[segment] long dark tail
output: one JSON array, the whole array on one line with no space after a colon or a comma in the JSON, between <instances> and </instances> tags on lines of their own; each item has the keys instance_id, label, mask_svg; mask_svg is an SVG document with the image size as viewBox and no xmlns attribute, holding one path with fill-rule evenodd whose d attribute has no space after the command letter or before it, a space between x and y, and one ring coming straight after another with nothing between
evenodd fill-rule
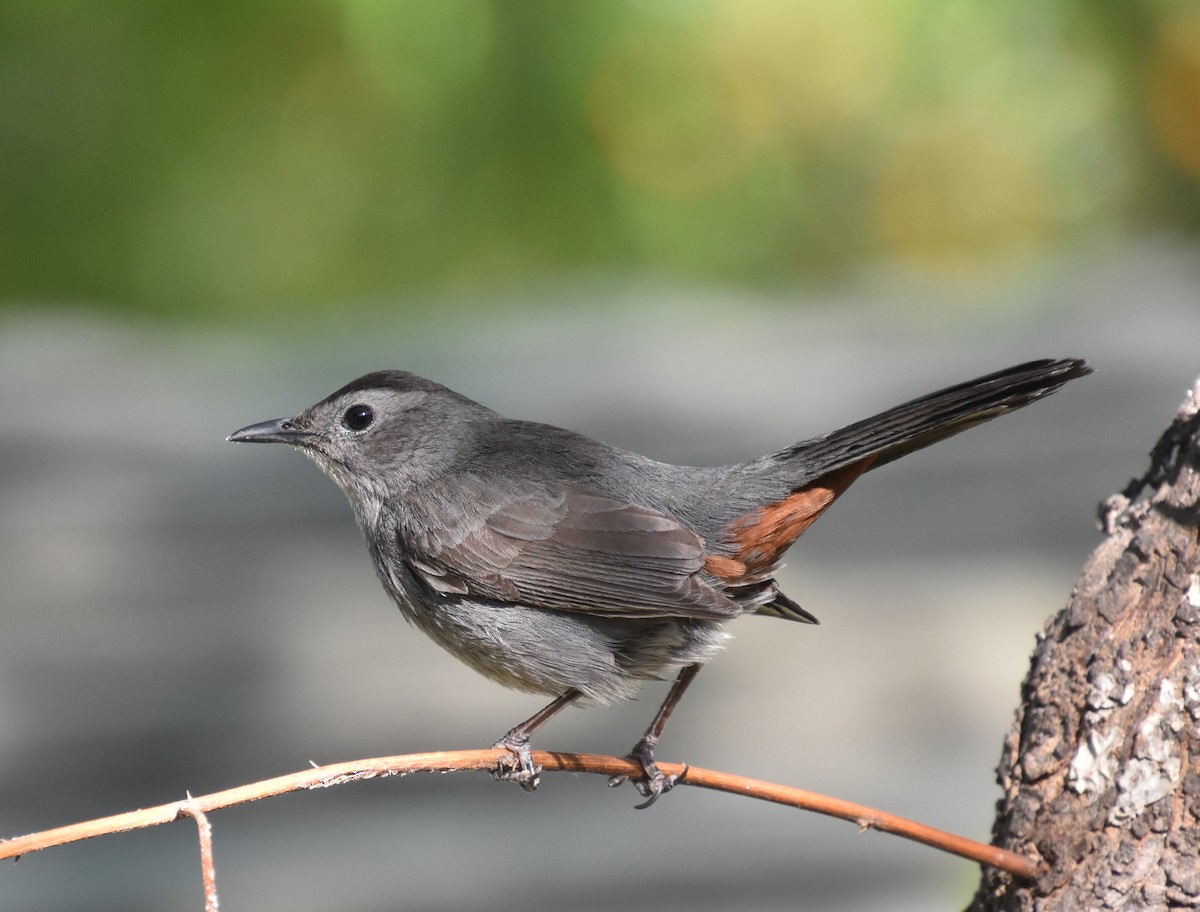
<instances>
[{"instance_id":1,"label":"long dark tail","mask_svg":"<svg viewBox=\"0 0 1200 912\"><path fill-rule=\"evenodd\" d=\"M1053 393L1070 380L1090 374L1092 370L1082 359L1045 359L1015 366L926 395L820 437L798 443L776 454L773 459L781 461L797 461L809 471L801 469L802 483L874 456L868 468L875 468L1003 414L1023 407Z\"/></svg>"},{"instance_id":2,"label":"long dark tail","mask_svg":"<svg viewBox=\"0 0 1200 912\"><path fill-rule=\"evenodd\" d=\"M806 440L756 462L751 470L784 485L764 504L732 520L724 530L724 542L735 559L720 570L715 562L712 571L735 587L769 574L786 549L864 472L1049 395L1069 381L1092 372L1079 358L1030 362L959 384L911 401L818 438Z\"/></svg>"}]
</instances>

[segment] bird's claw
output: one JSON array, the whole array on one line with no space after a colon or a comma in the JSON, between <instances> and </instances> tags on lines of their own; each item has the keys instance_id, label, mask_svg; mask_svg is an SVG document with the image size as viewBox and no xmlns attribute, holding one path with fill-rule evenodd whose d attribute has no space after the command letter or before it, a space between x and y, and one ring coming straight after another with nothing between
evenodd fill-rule
<instances>
[{"instance_id":1,"label":"bird's claw","mask_svg":"<svg viewBox=\"0 0 1200 912\"><path fill-rule=\"evenodd\" d=\"M639 810L648 808L656 802L659 797L687 779L688 767L686 763L681 773L667 777L653 758L653 746L640 740L628 756L642 767L643 776L632 780L632 783L641 796L647 800L635 806ZM618 787L631 777L620 773L610 777L608 783L610 787Z\"/></svg>"},{"instance_id":2,"label":"bird's claw","mask_svg":"<svg viewBox=\"0 0 1200 912\"><path fill-rule=\"evenodd\" d=\"M633 783L638 792L647 800L634 807L639 810L648 808L656 802L660 796L685 781L688 773L689 767L685 764L683 770L677 775L666 776L656 764L652 762L653 771L647 770L646 778L635 780Z\"/></svg>"},{"instance_id":3,"label":"bird's claw","mask_svg":"<svg viewBox=\"0 0 1200 912\"><path fill-rule=\"evenodd\" d=\"M489 772L492 778L498 781L518 783L524 791L534 791L540 783L540 775L542 768L534 764L527 739L523 740L513 739L507 736L494 743L493 748L509 751L509 757L501 759L496 767Z\"/></svg>"}]
</instances>

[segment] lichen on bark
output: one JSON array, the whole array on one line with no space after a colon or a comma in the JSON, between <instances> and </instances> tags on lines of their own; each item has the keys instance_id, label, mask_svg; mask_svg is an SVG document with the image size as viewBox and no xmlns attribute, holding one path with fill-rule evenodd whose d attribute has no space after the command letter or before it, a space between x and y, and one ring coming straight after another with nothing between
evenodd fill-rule
<instances>
[{"instance_id":1,"label":"lichen on bark","mask_svg":"<svg viewBox=\"0 0 1200 912\"><path fill-rule=\"evenodd\" d=\"M1152 451L1149 471L1102 505L1101 524L1107 537L1090 557L1066 606L1048 622L1038 639L1014 724L1005 741L998 777L1002 789L992 841L1010 850L1039 856L1049 867L1037 882L1024 882L998 871L986 871L969 911L1200 909L1200 456L1200 381Z\"/></svg>"}]
</instances>

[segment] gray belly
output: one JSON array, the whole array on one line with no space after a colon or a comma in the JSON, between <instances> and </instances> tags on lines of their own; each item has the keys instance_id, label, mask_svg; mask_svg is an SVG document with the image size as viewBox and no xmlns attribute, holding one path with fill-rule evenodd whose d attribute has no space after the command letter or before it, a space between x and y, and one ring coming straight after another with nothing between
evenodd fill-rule
<instances>
[{"instance_id":1,"label":"gray belly","mask_svg":"<svg viewBox=\"0 0 1200 912\"><path fill-rule=\"evenodd\" d=\"M401 610L409 620L455 656L488 677L511 688L554 696L575 688L594 701L607 702L632 696L646 679L658 679L679 666L710 660L729 638L719 622L669 618L610 618L453 596L431 597L425 592L421 599L396 598Z\"/></svg>"},{"instance_id":2,"label":"gray belly","mask_svg":"<svg viewBox=\"0 0 1200 912\"><path fill-rule=\"evenodd\" d=\"M448 651L489 678L511 688L554 696L576 688L588 699L604 703L633 696L643 681L664 677L678 667L711 659L730 638L719 621L678 618L615 618L526 606L436 591L421 582L398 552L384 556L372 547L376 570L383 584L406 618ZM395 536L368 536L368 543L395 540Z\"/></svg>"}]
</instances>

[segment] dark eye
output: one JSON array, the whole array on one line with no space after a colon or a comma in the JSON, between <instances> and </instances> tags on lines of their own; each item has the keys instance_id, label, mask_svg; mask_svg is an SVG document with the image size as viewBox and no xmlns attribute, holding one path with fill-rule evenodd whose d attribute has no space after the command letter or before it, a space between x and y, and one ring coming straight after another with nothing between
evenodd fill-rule
<instances>
[{"instance_id":1,"label":"dark eye","mask_svg":"<svg viewBox=\"0 0 1200 912\"><path fill-rule=\"evenodd\" d=\"M371 407L364 404L357 404L349 407L344 413L342 421L345 427L353 431L362 431L371 425L374 419L374 413Z\"/></svg>"}]
</instances>

